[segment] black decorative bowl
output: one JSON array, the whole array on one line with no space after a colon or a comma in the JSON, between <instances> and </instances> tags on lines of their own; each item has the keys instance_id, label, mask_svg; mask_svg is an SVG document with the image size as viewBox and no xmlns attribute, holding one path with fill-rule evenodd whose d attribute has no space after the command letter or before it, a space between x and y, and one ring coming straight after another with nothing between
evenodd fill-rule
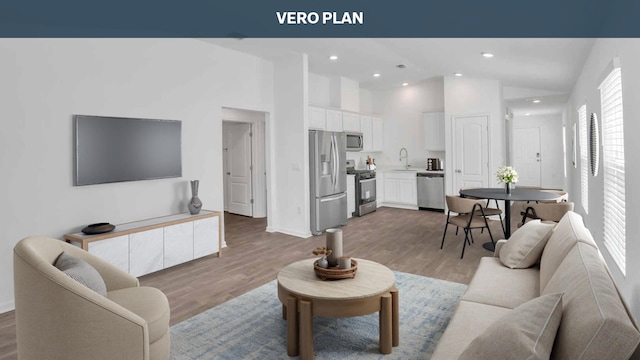
<instances>
[{"instance_id":1,"label":"black decorative bowl","mask_svg":"<svg viewBox=\"0 0 640 360\"><path fill-rule=\"evenodd\" d=\"M106 233L114 230L115 226L109 223L95 223L97 224L93 224L89 225L82 229L82 232L85 234L90 235Z\"/></svg>"}]
</instances>

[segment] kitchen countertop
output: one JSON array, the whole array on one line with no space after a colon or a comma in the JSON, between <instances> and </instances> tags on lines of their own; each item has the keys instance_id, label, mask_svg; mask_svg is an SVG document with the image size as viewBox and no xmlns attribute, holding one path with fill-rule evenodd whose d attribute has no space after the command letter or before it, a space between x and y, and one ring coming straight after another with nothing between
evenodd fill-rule
<instances>
[{"instance_id":1,"label":"kitchen countertop","mask_svg":"<svg viewBox=\"0 0 640 360\"><path fill-rule=\"evenodd\" d=\"M409 173L413 172L417 174L418 173L442 174L446 174L444 170L428 170L421 168L411 168L407 169L403 168L378 168L377 167L376 172L397 172L401 173L405 172Z\"/></svg>"}]
</instances>

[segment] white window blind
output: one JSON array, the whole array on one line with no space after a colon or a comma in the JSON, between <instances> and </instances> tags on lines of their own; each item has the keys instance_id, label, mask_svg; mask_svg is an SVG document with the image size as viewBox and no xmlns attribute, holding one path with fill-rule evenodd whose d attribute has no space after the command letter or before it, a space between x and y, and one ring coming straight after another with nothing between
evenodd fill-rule
<instances>
[{"instance_id":1,"label":"white window blind","mask_svg":"<svg viewBox=\"0 0 640 360\"><path fill-rule=\"evenodd\" d=\"M581 188L581 201L583 209L587 215L589 210L588 195L588 187L589 165L587 135L587 122L586 105L582 105L578 110L579 130L580 154Z\"/></svg>"},{"instance_id":2,"label":"white window blind","mask_svg":"<svg viewBox=\"0 0 640 360\"><path fill-rule=\"evenodd\" d=\"M626 220L625 209L625 170L623 124L623 109L621 75L621 69L616 66L604 80L600 86L602 117L602 135L604 186L604 242L606 247L624 275L626 273L625 238L625 224Z\"/></svg>"}]
</instances>

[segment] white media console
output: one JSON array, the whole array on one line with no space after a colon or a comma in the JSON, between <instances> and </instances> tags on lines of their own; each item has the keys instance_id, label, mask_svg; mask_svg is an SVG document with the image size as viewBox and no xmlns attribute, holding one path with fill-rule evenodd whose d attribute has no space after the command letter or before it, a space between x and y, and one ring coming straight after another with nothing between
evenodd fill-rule
<instances>
[{"instance_id":1,"label":"white media console","mask_svg":"<svg viewBox=\"0 0 640 360\"><path fill-rule=\"evenodd\" d=\"M220 224L221 212L202 210L198 215L192 215L188 213L178 214L117 225L113 231L106 233L94 235L87 235L83 233L65 234L64 240L77 246L107 261L134 276L140 276L195 259L216 253L221 257L221 228Z\"/></svg>"}]
</instances>

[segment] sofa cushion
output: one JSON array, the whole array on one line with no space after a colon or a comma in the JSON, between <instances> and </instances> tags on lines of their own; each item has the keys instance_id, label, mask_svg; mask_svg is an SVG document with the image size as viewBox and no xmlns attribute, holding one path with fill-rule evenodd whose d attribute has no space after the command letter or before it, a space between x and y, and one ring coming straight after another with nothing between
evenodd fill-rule
<instances>
[{"instance_id":1,"label":"sofa cushion","mask_svg":"<svg viewBox=\"0 0 640 360\"><path fill-rule=\"evenodd\" d=\"M517 268L527 268L532 266L539 262L543 250L556 224L552 223L543 223L539 220L534 220L528 222L516 231L503 246L499 254L500 261L506 266L512 269Z\"/></svg>"},{"instance_id":2,"label":"sofa cushion","mask_svg":"<svg viewBox=\"0 0 640 360\"><path fill-rule=\"evenodd\" d=\"M553 358L560 359L625 359L629 357L640 341L640 334L631 321L615 286L597 249L580 241L570 251L546 286L542 290L543 294L563 292L563 315L553 352Z\"/></svg>"},{"instance_id":3,"label":"sofa cushion","mask_svg":"<svg viewBox=\"0 0 640 360\"><path fill-rule=\"evenodd\" d=\"M539 286L539 271L538 267L534 267L526 269L510 269L502 265L498 258L490 257L483 257L467 290L461 300L471 301L508 308L512 309L540 295Z\"/></svg>"},{"instance_id":4,"label":"sofa cushion","mask_svg":"<svg viewBox=\"0 0 640 360\"><path fill-rule=\"evenodd\" d=\"M540 289L545 288L547 284L565 257L577 242L585 243L597 249L597 247L591 235L582 222L582 217L576 213L572 212L567 212L558 224L548 241L543 251L540 262Z\"/></svg>"},{"instance_id":5,"label":"sofa cushion","mask_svg":"<svg viewBox=\"0 0 640 360\"><path fill-rule=\"evenodd\" d=\"M562 294L551 294L536 298L517 307L487 328L481 335L475 338L463 352L459 358L461 360L506 359L548 359L551 353L556 333L562 317Z\"/></svg>"},{"instance_id":6,"label":"sofa cushion","mask_svg":"<svg viewBox=\"0 0 640 360\"><path fill-rule=\"evenodd\" d=\"M478 303L473 302L469 302L462 300L459 304L445 331L442 336L438 341L436 348L430 360L444 360L457 359L463 351L471 342L476 337L484 333L489 326L505 315L512 311L511 309Z\"/></svg>"},{"instance_id":7,"label":"sofa cushion","mask_svg":"<svg viewBox=\"0 0 640 360\"><path fill-rule=\"evenodd\" d=\"M107 295L109 299L141 317L146 321L149 334L149 342L153 343L164 336L169 329L170 310L168 301L166 297L160 290L150 287L134 287L110 291Z\"/></svg>"},{"instance_id":8,"label":"sofa cushion","mask_svg":"<svg viewBox=\"0 0 640 360\"><path fill-rule=\"evenodd\" d=\"M84 260L70 255L65 252L62 252L55 261L54 266L73 279L79 282L85 286L103 296L107 296L107 290L105 282L97 270Z\"/></svg>"}]
</instances>

